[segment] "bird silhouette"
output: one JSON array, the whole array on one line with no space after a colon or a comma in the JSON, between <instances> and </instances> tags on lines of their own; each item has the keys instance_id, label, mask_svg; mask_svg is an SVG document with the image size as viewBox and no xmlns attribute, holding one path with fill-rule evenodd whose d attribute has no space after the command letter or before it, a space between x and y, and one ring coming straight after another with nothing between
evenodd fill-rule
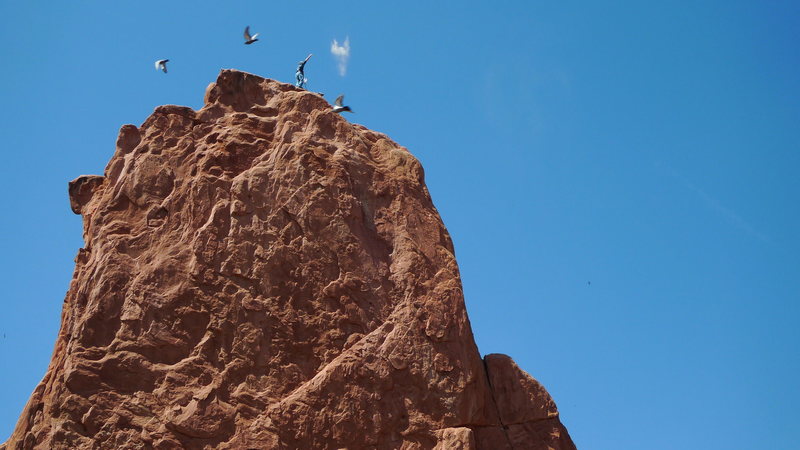
<instances>
[{"instance_id":1,"label":"bird silhouette","mask_svg":"<svg viewBox=\"0 0 800 450\"><path fill-rule=\"evenodd\" d=\"M343 103L344 95L341 95L336 98L333 110L333 112L337 113L346 112L353 112L349 106L343 106Z\"/></svg>"},{"instance_id":2,"label":"bird silhouette","mask_svg":"<svg viewBox=\"0 0 800 450\"><path fill-rule=\"evenodd\" d=\"M258 41L257 37L260 33L255 33L255 34L251 36L250 33L249 29L250 29L249 25L245 27L244 33L244 37L245 41L244 44L247 45L251 44L257 41Z\"/></svg>"},{"instance_id":3,"label":"bird silhouette","mask_svg":"<svg viewBox=\"0 0 800 450\"><path fill-rule=\"evenodd\" d=\"M166 63L169 62L169 59L162 59L164 60L159 60L155 62L155 66L156 70L161 70L165 73L167 73L167 67Z\"/></svg>"}]
</instances>

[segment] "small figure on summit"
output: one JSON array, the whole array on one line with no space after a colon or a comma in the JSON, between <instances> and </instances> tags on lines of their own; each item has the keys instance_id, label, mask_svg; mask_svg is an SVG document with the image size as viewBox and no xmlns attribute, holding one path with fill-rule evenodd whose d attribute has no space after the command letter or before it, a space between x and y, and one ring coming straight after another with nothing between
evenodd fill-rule
<instances>
[{"instance_id":1,"label":"small figure on summit","mask_svg":"<svg viewBox=\"0 0 800 450\"><path fill-rule=\"evenodd\" d=\"M244 44L247 45L251 44L257 41L258 41L257 37L260 33L255 33L255 34L251 36L250 33L249 29L250 29L249 25L245 27L244 34L244 40L245 40Z\"/></svg>"},{"instance_id":2,"label":"small figure on summit","mask_svg":"<svg viewBox=\"0 0 800 450\"><path fill-rule=\"evenodd\" d=\"M156 70L161 70L165 73L167 73L167 68L166 63L169 62L169 59L162 59L164 60L159 60L155 62L155 66Z\"/></svg>"},{"instance_id":3,"label":"small figure on summit","mask_svg":"<svg viewBox=\"0 0 800 450\"><path fill-rule=\"evenodd\" d=\"M304 65L308 62L312 55L313 54L309 54L306 59L298 63L298 67L296 73L296 86L303 89L308 80L305 78L304 71Z\"/></svg>"},{"instance_id":4,"label":"small figure on summit","mask_svg":"<svg viewBox=\"0 0 800 450\"><path fill-rule=\"evenodd\" d=\"M341 95L336 98L333 110L333 112L337 113L346 112L353 112L349 106L343 106L343 103L344 95Z\"/></svg>"}]
</instances>

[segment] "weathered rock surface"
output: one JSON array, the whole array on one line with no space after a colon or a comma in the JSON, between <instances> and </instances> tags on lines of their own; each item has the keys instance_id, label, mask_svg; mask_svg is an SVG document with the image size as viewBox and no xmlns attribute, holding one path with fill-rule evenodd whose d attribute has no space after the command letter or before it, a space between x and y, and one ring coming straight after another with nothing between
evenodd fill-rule
<instances>
[{"instance_id":1,"label":"weathered rock surface","mask_svg":"<svg viewBox=\"0 0 800 450\"><path fill-rule=\"evenodd\" d=\"M225 70L206 92L206 105L199 111L177 106L159 106L140 128L128 124L121 128L115 153L102 176L82 176L69 184L72 210L83 215L85 248L78 251L74 276L63 307L62 325L49 369L32 396L5 448L298 448L572 449L573 445L547 392L507 357L493 354L481 360L470 330L452 243L427 192L418 160L386 136L345 121L319 95L241 72Z\"/></svg>"}]
</instances>

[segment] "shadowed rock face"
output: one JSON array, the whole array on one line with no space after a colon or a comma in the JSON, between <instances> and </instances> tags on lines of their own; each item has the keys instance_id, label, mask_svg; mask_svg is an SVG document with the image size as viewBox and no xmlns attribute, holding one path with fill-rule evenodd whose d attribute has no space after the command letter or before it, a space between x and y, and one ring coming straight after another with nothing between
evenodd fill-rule
<instances>
[{"instance_id":1,"label":"shadowed rock face","mask_svg":"<svg viewBox=\"0 0 800 450\"><path fill-rule=\"evenodd\" d=\"M304 448L571 449L573 445L547 392L504 355L479 356L467 317L452 243L428 194L418 160L386 136L345 121L317 94L241 72L225 70L207 90L205 106L199 111L177 106L159 106L141 127L123 126L104 176L82 176L70 183L71 207L83 216L85 248L78 251L74 276L64 304L61 328L49 369L24 410L6 448Z\"/></svg>"}]
</instances>

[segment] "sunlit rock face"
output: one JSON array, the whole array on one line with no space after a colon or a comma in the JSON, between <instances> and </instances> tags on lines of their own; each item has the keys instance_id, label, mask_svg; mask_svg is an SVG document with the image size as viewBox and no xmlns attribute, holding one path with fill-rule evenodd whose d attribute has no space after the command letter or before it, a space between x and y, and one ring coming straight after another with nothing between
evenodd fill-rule
<instances>
[{"instance_id":1,"label":"sunlit rock face","mask_svg":"<svg viewBox=\"0 0 800 450\"><path fill-rule=\"evenodd\" d=\"M102 176L81 176L69 184L71 208L83 217L85 246L77 254L74 276L64 303L61 329L49 369L29 401L6 448L309 448L574 449L548 392L502 354L480 359L467 318L452 242L429 196L420 163L407 151L386 136L351 123L335 113L320 95L242 72L226 70L208 88L202 110L162 105L139 127L126 125L121 128L115 153Z\"/></svg>"}]
</instances>

